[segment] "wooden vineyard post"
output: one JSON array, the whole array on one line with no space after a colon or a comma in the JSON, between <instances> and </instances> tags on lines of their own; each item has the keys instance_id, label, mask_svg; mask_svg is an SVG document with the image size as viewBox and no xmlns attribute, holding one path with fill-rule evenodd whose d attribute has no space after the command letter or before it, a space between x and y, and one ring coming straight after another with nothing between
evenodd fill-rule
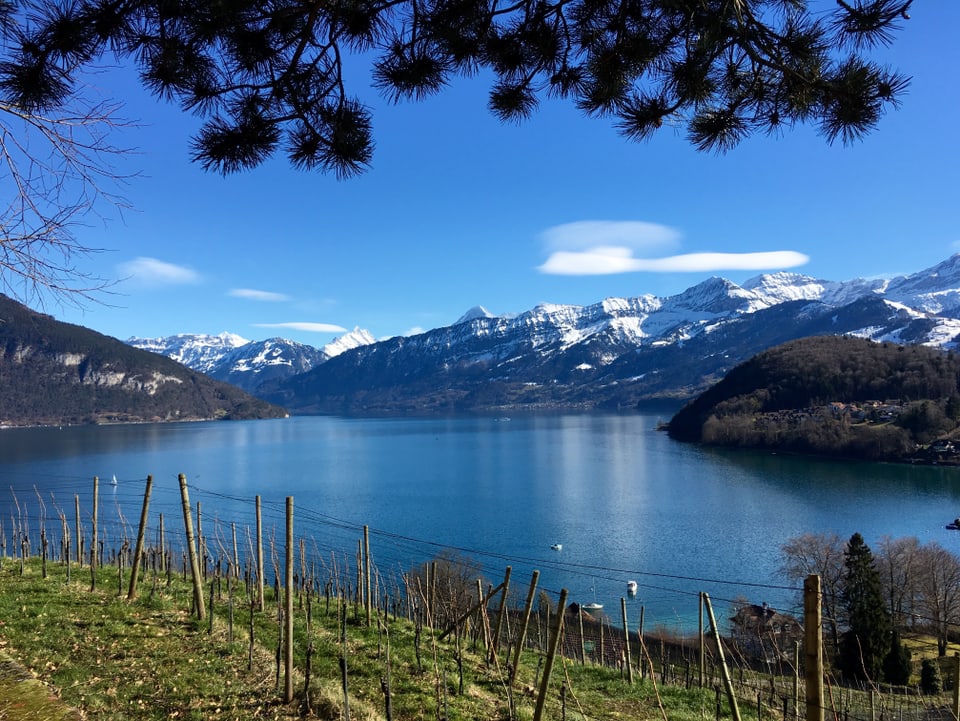
<instances>
[{"instance_id":1,"label":"wooden vineyard post","mask_svg":"<svg viewBox=\"0 0 960 721\"><path fill-rule=\"evenodd\" d=\"M258 610L264 610L264 554L263 547L261 497L258 494L255 499L256 513L257 574L257 604Z\"/></svg>"},{"instance_id":2,"label":"wooden vineyard post","mask_svg":"<svg viewBox=\"0 0 960 721\"><path fill-rule=\"evenodd\" d=\"M159 558L159 565L161 572L166 572L165 542L164 531L164 514L160 512L158 520L158 536Z\"/></svg>"},{"instance_id":3,"label":"wooden vineyard post","mask_svg":"<svg viewBox=\"0 0 960 721\"><path fill-rule=\"evenodd\" d=\"M75 501L76 543L76 561L78 566L82 566L83 559L82 548L82 530L80 514L80 509L79 494L75 494Z\"/></svg>"},{"instance_id":4,"label":"wooden vineyard post","mask_svg":"<svg viewBox=\"0 0 960 721\"><path fill-rule=\"evenodd\" d=\"M369 527L364 524L363 531L364 553L364 601L366 617L366 626L370 627L372 622L371 573Z\"/></svg>"},{"instance_id":5,"label":"wooden vineyard post","mask_svg":"<svg viewBox=\"0 0 960 721\"><path fill-rule=\"evenodd\" d=\"M127 598L132 600L136 599L138 578L148 517L148 511L153 480L152 475L148 475L146 481L143 503L138 532L131 569L131 575Z\"/></svg>"},{"instance_id":6,"label":"wooden vineyard post","mask_svg":"<svg viewBox=\"0 0 960 721\"><path fill-rule=\"evenodd\" d=\"M560 594L557 617L545 662L534 714L533 721L542 721L546 697L549 686L551 672L563 630L563 624L568 591L564 587Z\"/></svg>"},{"instance_id":7,"label":"wooden vineyard post","mask_svg":"<svg viewBox=\"0 0 960 721\"><path fill-rule=\"evenodd\" d=\"M795 641L794 656L794 668L793 689L794 719L799 721L799 701L800 697L799 692L800 662L800 643Z\"/></svg>"},{"instance_id":8,"label":"wooden vineyard post","mask_svg":"<svg viewBox=\"0 0 960 721\"><path fill-rule=\"evenodd\" d=\"M645 606L641 605L640 612L640 616L638 628L638 639L640 643L640 646L638 654L638 666L641 672L641 679L645 678L646 674L646 667L644 663L644 658L646 651L645 643L643 639L644 629L644 624Z\"/></svg>"},{"instance_id":9,"label":"wooden vineyard post","mask_svg":"<svg viewBox=\"0 0 960 721\"><path fill-rule=\"evenodd\" d=\"M490 660L491 664L495 660L502 628L503 619L506 613L506 608L509 585L512 570L512 566L506 566L505 575L502 587L500 605L491 646L490 653Z\"/></svg>"},{"instance_id":10,"label":"wooden vineyard post","mask_svg":"<svg viewBox=\"0 0 960 721\"><path fill-rule=\"evenodd\" d=\"M630 640L628 625L628 621L626 605L626 599L621 596L621 607L626 655L626 666L628 683L633 685L633 668L631 659Z\"/></svg>"},{"instance_id":11,"label":"wooden vineyard post","mask_svg":"<svg viewBox=\"0 0 960 721\"><path fill-rule=\"evenodd\" d=\"M98 510L98 503L99 481L98 477L94 475L93 482L93 501L92 524L92 540L90 552L91 584L91 591L96 589L97 544Z\"/></svg>"},{"instance_id":12,"label":"wooden vineyard post","mask_svg":"<svg viewBox=\"0 0 960 721\"><path fill-rule=\"evenodd\" d=\"M181 492L182 508L185 526L186 540L192 577L194 605L196 609L198 619L202 621L205 617L205 611L202 581L197 557L198 553L195 544L191 509L185 474L180 473L178 477Z\"/></svg>"},{"instance_id":13,"label":"wooden vineyard post","mask_svg":"<svg viewBox=\"0 0 960 721\"><path fill-rule=\"evenodd\" d=\"M821 628L822 622L820 576L812 573L804 580L804 648L806 703L806 721L824 721L823 656Z\"/></svg>"},{"instance_id":14,"label":"wooden vineyard post","mask_svg":"<svg viewBox=\"0 0 960 721\"><path fill-rule=\"evenodd\" d=\"M239 577L239 557L236 526L235 522L231 522L232 543L233 549L233 577Z\"/></svg>"},{"instance_id":15,"label":"wooden vineyard post","mask_svg":"<svg viewBox=\"0 0 960 721\"><path fill-rule=\"evenodd\" d=\"M534 569L525 605L521 627L518 636L512 667L510 671L510 675L509 684L512 685L515 679L520 660L521 655L525 642L526 634L533 605L539 576L539 571Z\"/></svg>"},{"instance_id":16,"label":"wooden vineyard post","mask_svg":"<svg viewBox=\"0 0 960 721\"><path fill-rule=\"evenodd\" d=\"M286 551L285 604L284 661L285 678L284 697L284 703L292 703L294 690L293 679L293 598L294 586L293 582L294 556L293 512L294 508L293 497L289 495L286 499Z\"/></svg>"},{"instance_id":17,"label":"wooden vineyard post","mask_svg":"<svg viewBox=\"0 0 960 721\"><path fill-rule=\"evenodd\" d=\"M734 721L741 721L741 718L735 694L731 677L726 662L721 639L708 593L703 592L702 597L703 601L707 610L712 632L717 645L718 657L721 667L724 684Z\"/></svg>"},{"instance_id":18,"label":"wooden vineyard post","mask_svg":"<svg viewBox=\"0 0 960 721\"><path fill-rule=\"evenodd\" d=\"M698 611L699 625L698 637L699 643L699 653L698 674L699 682L698 684L700 688L704 688L705 670L706 666L705 657L705 643L704 632L703 613L704 605L702 591L699 595L699 607Z\"/></svg>"}]
</instances>

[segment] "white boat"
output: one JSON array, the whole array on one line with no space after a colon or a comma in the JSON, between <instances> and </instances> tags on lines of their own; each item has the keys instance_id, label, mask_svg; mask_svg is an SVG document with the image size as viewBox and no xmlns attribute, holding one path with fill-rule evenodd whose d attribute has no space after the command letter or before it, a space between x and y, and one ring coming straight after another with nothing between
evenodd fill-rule
<instances>
[{"instance_id":1,"label":"white boat","mask_svg":"<svg viewBox=\"0 0 960 721\"><path fill-rule=\"evenodd\" d=\"M551 549L555 551L561 551L562 549L562 544L560 543L555 543L551 545Z\"/></svg>"},{"instance_id":2,"label":"white boat","mask_svg":"<svg viewBox=\"0 0 960 721\"><path fill-rule=\"evenodd\" d=\"M630 596L634 596L637 592L638 586L637 582L633 580L629 580L627 583L627 591Z\"/></svg>"},{"instance_id":3,"label":"white boat","mask_svg":"<svg viewBox=\"0 0 960 721\"><path fill-rule=\"evenodd\" d=\"M116 475L114 474L112 477L111 484L112 486L116 486L118 483Z\"/></svg>"},{"instance_id":4,"label":"white boat","mask_svg":"<svg viewBox=\"0 0 960 721\"><path fill-rule=\"evenodd\" d=\"M595 586L592 585L591 588L595 597L595 601L588 603L584 604L580 607L589 613L599 611L603 609L603 604L599 603L596 599L596 591Z\"/></svg>"}]
</instances>

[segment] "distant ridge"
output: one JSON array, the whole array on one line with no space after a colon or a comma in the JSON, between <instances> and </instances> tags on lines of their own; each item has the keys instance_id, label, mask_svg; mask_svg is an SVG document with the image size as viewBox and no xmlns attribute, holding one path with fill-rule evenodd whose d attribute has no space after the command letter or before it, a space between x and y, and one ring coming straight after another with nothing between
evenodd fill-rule
<instances>
[{"instance_id":1,"label":"distant ridge","mask_svg":"<svg viewBox=\"0 0 960 721\"><path fill-rule=\"evenodd\" d=\"M141 422L226 419L278 418L286 415L286 410L256 398L228 384L215 381L170 359L131 347L117 340L82 327L57 321L50 316L35 312L5 296L0 297L0 425L63 425L81 423Z\"/></svg>"}]
</instances>

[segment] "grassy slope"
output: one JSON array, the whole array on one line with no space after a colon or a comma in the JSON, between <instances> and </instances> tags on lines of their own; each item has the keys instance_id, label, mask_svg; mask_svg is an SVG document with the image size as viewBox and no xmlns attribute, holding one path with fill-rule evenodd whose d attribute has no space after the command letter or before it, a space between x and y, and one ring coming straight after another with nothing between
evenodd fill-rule
<instances>
[{"instance_id":1,"label":"grassy slope","mask_svg":"<svg viewBox=\"0 0 960 721\"><path fill-rule=\"evenodd\" d=\"M276 684L276 608L267 601L268 612L256 614L252 669L247 669L250 654L248 610L236 607L233 642L228 637L226 587L216 602L213 632L189 616L190 589L178 576L169 589L164 578L145 578L140 598L133 603L118 595L117 569L102 569L95 593L90 591L89 569L75 569L69 583L63 565L48 564L49 578L43 579L38 561L30 561L21 576L19 562L6 558L0 569L0 642L10 657L45 683L67 705L81 710L86 717L101 719L292 719L301 717L307 604L296 609L297 662L296 701L283 706ZM368 630L351 608L346 619L351 719L385 718L381 681L386 675L389 654L393 719L509 719L509 697L503 667L486 664L484 649L466 640L463 645L464 689L460 694L455 641L433 642L430 633L423 633L418 664L414 627L402 618ZM560 685L566 683L567 714L576 719L578 707L589 719L662 719L653 684L648 680L628 685L618 671L558 660L553 672L548 718L560 717ZM335 605L318 598L311 604L313 653L310 705L316 718L341 718L343 702L339 661L339 623ZM713 714L714 694L663 687L659 692L670 721L683 721ZM532 719L539 657L531 653L522 660L514 697L518 719ZM25 696L21 687L0 681L0 707L23 703ZM50 715L28 718L72 718L55 703ZM0 679L23 674L22 670L6 673L0 664ZM40 693L48 702L51 692L37 684Z\"/></svg>"},{"instance_id":2,"label":"grassy slope","mask_svg":"<svg viewBox=\"0 0 960 721\"><path fill-rule=\"evenodd\" d=\"M314 597L295 606L295 701L281 704L282 686L277 687L277 609L267 591L267 611L254 614L254 644L250 643L248 606L237 604L231 640L227 585L214 601L213 629L190 616L191 589L182 578L145 574L138 600L127 602L114 567L100 570L97 591L90 592L90 570L74 568L69 582L64 565L48 563L48 578L43 578L39 561L29 560L22 571L19 562L6 557L0 560L0 719L54 721L93 718L106 720L213 719L302 719L308 697L303 694L308 613L313 647L309 705L313 719L344 719L340 663L343 627L335 600ZM509 720L512 697L517 721L533 719L542 658L538 653L524 653L513 692L508 691L505 667L488 663L484 646L471 640L438 642L425 629L418 647L414 625L403 619L389 619L368 629L352 605L345 616L350 719L385 719L382 683L389 673L393 719ZM647 677L629 685L620 671L558 658L553 671L544 718L649 721L701 721L715 716L717 699L710 680L705 691L652 683ZM781 697L789 694L790 679L780 679L774 699L764 698L763 719L779 718ZM858 709L867 717L869 705L865 695L844 691L842 701L848 712ZM756 677L737 695L756 700L759 689L768 689L770 680ZM914 699L921 715L948 703L946 696ZM739 701L743 721L758 719L754 700ZM932 651L930 640L914 647L914 663ZM879 703L901 704L900 715L905 721L902 696L882 696ZM458 655L463 661L463 690L459 691ZM722 719L732 717L724 701ZM561 687L566 711L561 711Z\"/></svg>"}]
</instances>

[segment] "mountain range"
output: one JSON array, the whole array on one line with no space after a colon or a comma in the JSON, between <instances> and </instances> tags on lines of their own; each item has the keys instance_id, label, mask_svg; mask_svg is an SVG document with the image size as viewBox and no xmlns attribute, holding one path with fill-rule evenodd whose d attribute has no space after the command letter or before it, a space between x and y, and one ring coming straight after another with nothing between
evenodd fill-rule
<instances>
[{"instance_id":1,"label":"mountain range","mask_svg":"<svg viewBox=\"0 0 960 721\"><path fill-rule=\"evenodd\" d=\"M358 328L319 349L312 346L281 338L273 338L262 341L249 341L236 334L225 332L217 335L183 334L159 338L130 337L126 343L137 348L166 356L210 377L232 384L254 394L266 383L279 381L310 370L316 366L348 350L375 342L375 338L367 331Z\"/></svg>"},{"instance_id":2,"label":"mountain range","mask_svg":"<svg viewBox=\"0 0 960 721\"><path fill-rule=\"evenodd\" d=\"M278 339L249 344L230 334L127 341L178 358L193 368L241 385L260 397L299 413L430 413L554 409L624 409L661 402L675 406L697 395L754 354L789 340L818 335L849 335L881 341L955 349L960 331L960 253L931 268L898 278L831 281L785 272L760 275L739 285L715 276L674 296L609 298L588 306L544 304L517 315L495 316L479 306L469 310L456 323L416 335L375 341L370 334L358 329L320 350Z\"/></svg>"}]
</instances>

